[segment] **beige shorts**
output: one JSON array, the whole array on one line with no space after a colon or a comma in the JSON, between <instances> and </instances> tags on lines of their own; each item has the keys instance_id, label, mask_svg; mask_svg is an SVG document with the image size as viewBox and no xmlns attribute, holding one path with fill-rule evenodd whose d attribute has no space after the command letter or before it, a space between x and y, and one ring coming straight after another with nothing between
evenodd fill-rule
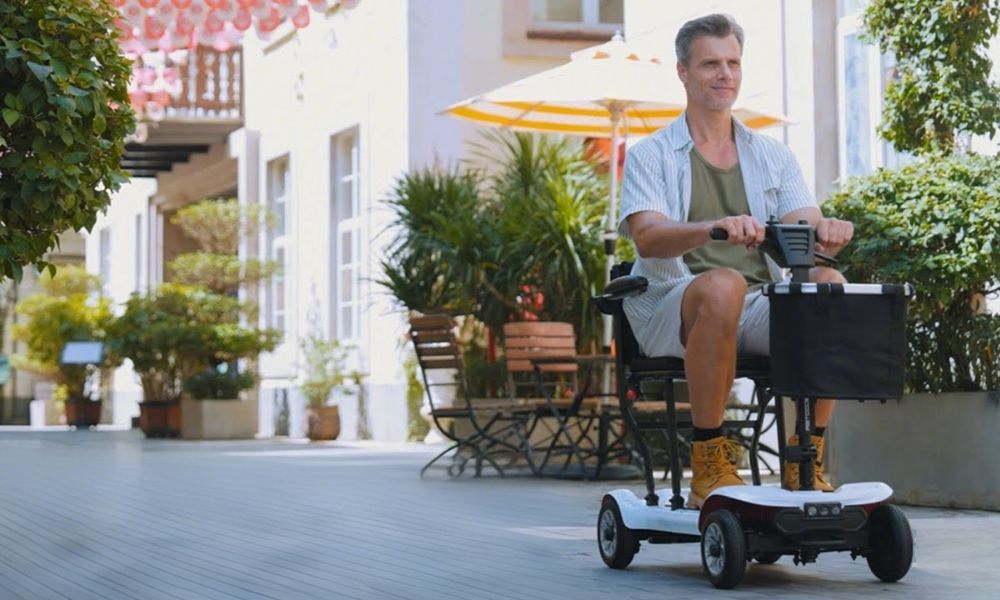
<instances>
[{"instance_id":1,"label":"beige shorts","mask_svg":"<svg viewBox=\"0 0 1000 600\"><path fill-rule=\"evenodd\" d=\"M684 357L685 349L681 341L682 327L682 303L689 281L672 289L657 306L655 312L638 337L643 354L652 357L663 356ZM739 356L769 356L769 302L759 289L746 295L738 327L737 352Z\"/></svg>"}]
</instances>

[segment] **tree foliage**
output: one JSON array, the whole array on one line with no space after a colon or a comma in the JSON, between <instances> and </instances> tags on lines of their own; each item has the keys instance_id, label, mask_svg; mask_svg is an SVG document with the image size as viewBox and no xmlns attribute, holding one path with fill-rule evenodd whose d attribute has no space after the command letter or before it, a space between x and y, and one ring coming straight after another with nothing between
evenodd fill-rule
<instances>
[{"instance_id":1,"label":"tree foliage","mask_svg":"<svg viewBox=\"0 0 1000 600\"><path fill-rule=\"evenodd\" d=\"M877 42L884 53L893 53L897 61L896 74L886 90L880 134L898 150L919 154L950 151L955 147L955 133L994 135L1000 122L1000 86L989 80L992 63L986 52L990 41L997 33L1000 16L1000 2L995 0L872 0L863 17L866 34Z\"/></svg>"},{"instance_id":2,"label":"tree foliage","mask_svg":"<svg viewBox=\"0 0 1000 600\"><path fill-rule=\"evenodd\" d=\"M81 398L89 372L88 367L80 365L61 365L60 358L64 345L71 341L103 341L114 319L109 300L96 296L100 288L99 280L80 266L60 266L55 276L44 272L39 281L43 291L22 300L16 305L16 311L24 320L13 327L13 337L25 345L26 353L13 356L13 364L18 368L54 379L57 384L64 387L69 398ZM99 368L114 367L114 360L109 355Z\"/></svg>"},{"instance_id":3,"label":"tree foliage","mask_svg":"<svg viewBox=\"0 0 1000 600\"><path fill-rule=\"evenodd\" d=\"M121 167L125 138L135 124L126 89L131 73L130 62L120 53L114 20L119 14L104 0L6 0L0 4L0 215L0 276L20 279L23 267L31 263L46 266L42 256L58 244L58 235L67 230L91 229L99 212L107 207L111 194L127 179Z\"/></svg>"},{"instance_id":4,"label":"tree foliage","mask_svg":"<svg viewBox=\"0 0 1000 600\"><path fill-rule=\"evenodd\" d=\"M998 291L997 276L1000 264L1000 157L985 157L973 154L955 154L945 157L921 160L897 170L881 169L872 175L850 179L826 204L834 214L854 222L856 229L855 240L838 255L847 267L847 277L853 281L905 281L915 284L917 294L910 307L908 387L914 391L959 391L1000 389L1000 316L983 312L984 295Z\"/></svg>"}]
</instances>

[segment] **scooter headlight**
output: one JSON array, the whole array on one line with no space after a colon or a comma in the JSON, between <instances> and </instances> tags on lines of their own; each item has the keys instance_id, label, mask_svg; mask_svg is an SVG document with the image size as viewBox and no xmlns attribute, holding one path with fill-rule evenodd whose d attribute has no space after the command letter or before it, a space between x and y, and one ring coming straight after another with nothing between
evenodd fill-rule
<instances>
[{"instance_id":1,"label":"scooter headlight","mask_svg":"<svg viewBox=\"0 0 1000 600\"><path fill-rule=\"evenodd\" d=\"M805 517L811 519L827 519L840 517L842 513L842 507L840 503L832 502L828 503L806 503L804 506Z\"/></svg>"}]
</instances>

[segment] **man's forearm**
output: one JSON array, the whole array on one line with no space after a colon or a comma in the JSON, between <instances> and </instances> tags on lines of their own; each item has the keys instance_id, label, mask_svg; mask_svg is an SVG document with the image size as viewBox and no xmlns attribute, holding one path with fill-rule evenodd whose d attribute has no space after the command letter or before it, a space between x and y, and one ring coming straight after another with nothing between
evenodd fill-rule
<instances>
[{"instance_id":1,"label":"man's forearm","mask_svg":"<svg viewBox=\"0 0 1000 600\"><path fill-rule=\"evenodd\" d=\"M639 255L645 258L673 258L682 256L710 241L709 234L712 227L712 222L704 222L684 223L664 220L658 222L646 224L632 233Z\"/></svg>"},{"instance_id":2,"label":"man's forearm","mask_svg":"<svg viewBox=\"0 0 1000 600\"><path fill-rule=\"evenodd\" d=\"M822 213L818 208L812 207L805 207L787 213L781 218L781 222L785 224L797 224L802 220L807 221L812 227L816 227L819 221L822 217Z\"/></svg>"}]
</instances>

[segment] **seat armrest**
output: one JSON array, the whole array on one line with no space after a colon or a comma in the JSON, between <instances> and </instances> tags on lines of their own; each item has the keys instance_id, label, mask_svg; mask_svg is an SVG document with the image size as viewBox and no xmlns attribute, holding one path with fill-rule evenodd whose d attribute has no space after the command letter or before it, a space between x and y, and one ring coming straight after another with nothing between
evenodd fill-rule
<instances>
[{"instance_id":1,"label":"seat armrest","mask_svg":"<svg viewBox=\"0 0 1000 600\"><path fill-rule=\"evenodd\" d=\"M615 278L605 286L601 299L618 300L625 298L638 295L645 292L648 287L648 281L645 277L634 275L629 275Z\"/></svg>"}]
</instances>

